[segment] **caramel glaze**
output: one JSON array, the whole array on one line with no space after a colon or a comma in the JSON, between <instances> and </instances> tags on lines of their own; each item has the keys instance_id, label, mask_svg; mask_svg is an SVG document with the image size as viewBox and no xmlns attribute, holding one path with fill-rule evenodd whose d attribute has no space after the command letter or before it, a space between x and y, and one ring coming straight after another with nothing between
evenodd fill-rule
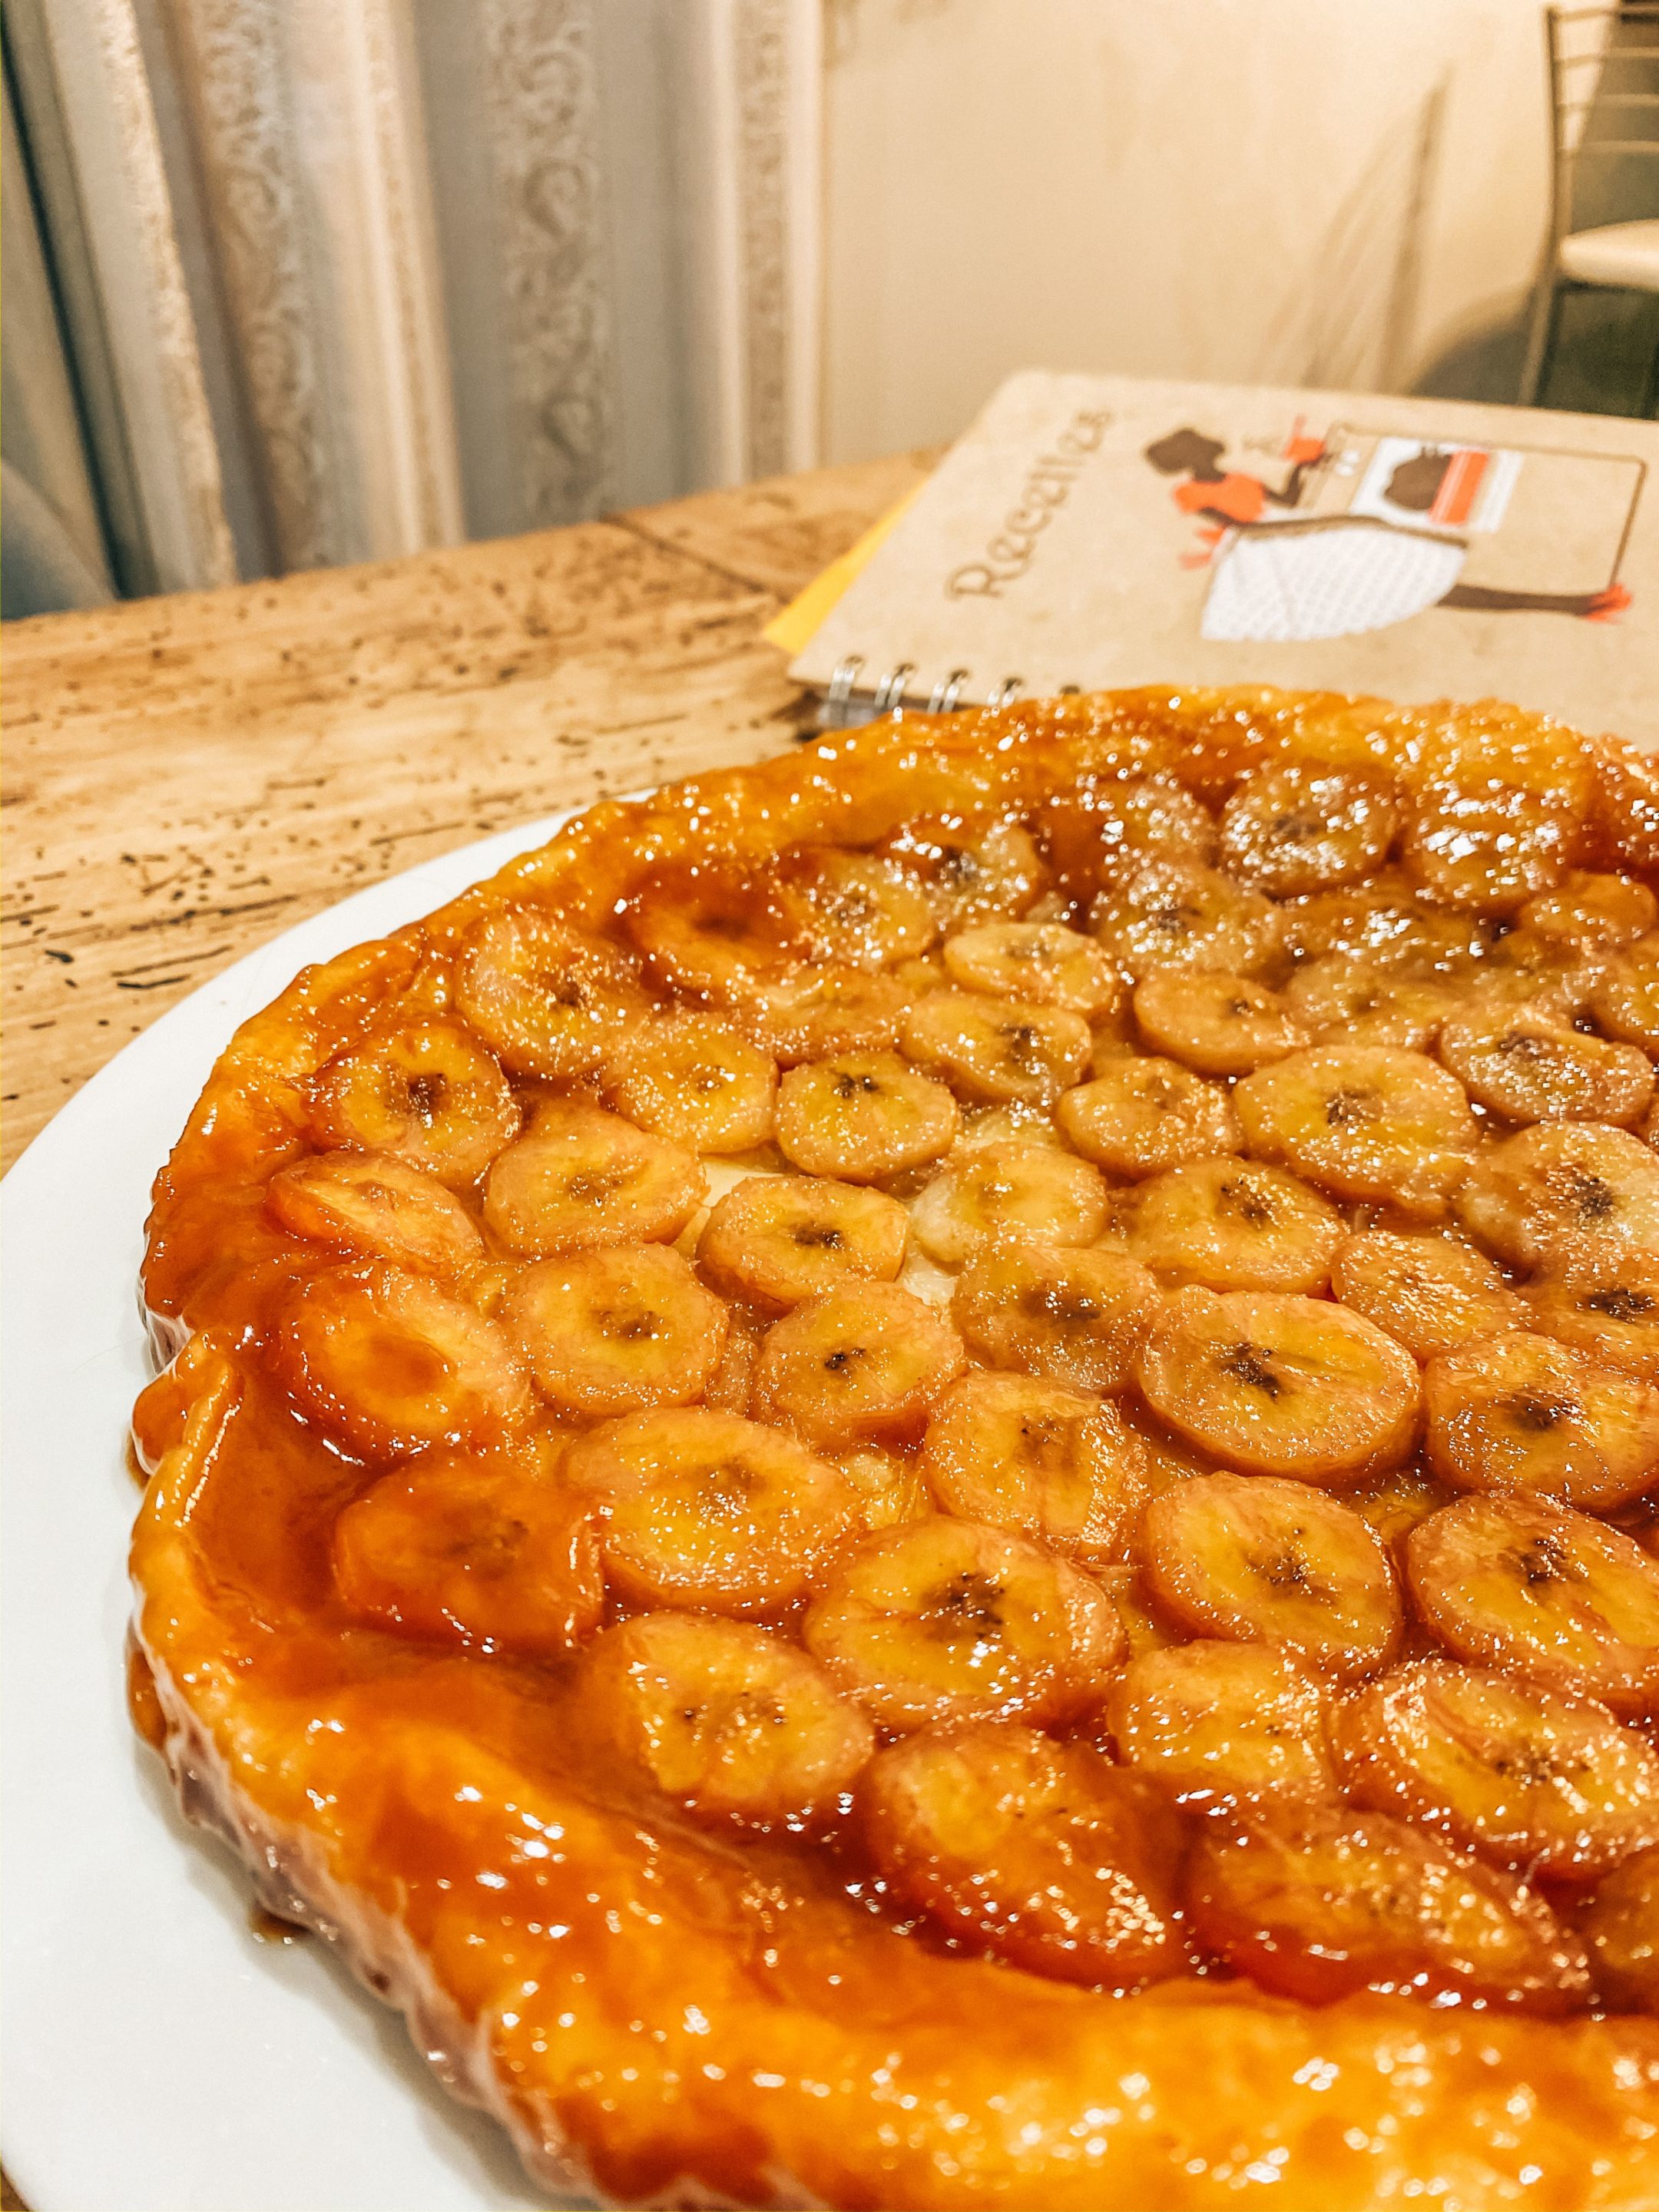
<instances>
[{"instance_id":1,"label":"caramel glaze","mask_svg":"<svg viewBox=\"0 0 1659 2212\"><path fill-rule=\"evenodd\" d=\"M249 1928L256 1941L264 1943L287 1946L306 1940L311 1931L304 1924L287 1919L261 1905L255 1905L249 1911Z\"/></svg>"},{"instance_id":2,"label":"caramel glaze","mask_svg":"<svg viewBox=\"0 0 1659 2212\"><path fill-rule=\"evenodd\" d=\"M607 932L646 877L720 854L750 860L803 840L868 848L900 821L951 812L1030 817L1051 792L1130 772L1169 769L1213 804L1245 768L1277 757L1389 766L1429 803L1462 763L1495 763L1559 825L1551 864L1647 870L1659 856L1659 788L1634 757L1505 709L1400 709L1325 696L1140 694L872 728L761 768L677 787L642 807L604 806L427 922L309 972L233 1040L157 1184L143 1284L150 1309L191 1331L189 1346L138 1401L135 1445L149 1478L132 1546L138 1605L130 1683L134 1723L198 1792L209 1787L283 1867L294 1896L416 2021L443 2017L473 2049L469 2086L510 2125L535 2172L572 2172L618 2202L866 2207L1213 2207L1255 2197L1335 2212L1419 2194L1449 2205L1659 2205L1659 2021L1629 2016L1540 2020L1364 1995L1312 2009L1218 1974L1181 1977L1123 2000L968 1955L886 1912L850 1842L702 1827L628 1779L587 1738L571 1669L397 1638L349 1615L335 1593L327 1550L335 1517L383 1471L349 1458L303 1417L266 1359L276 1300L336 1255L280 1228L264 1206L270 1175L306 1152L307 1081L338 1053L451 1002L449 961L465 930L505 899L534 902ZM412 1961L401 1982L376 1963L390 1927Z\"/></svg>"}]
</instances>

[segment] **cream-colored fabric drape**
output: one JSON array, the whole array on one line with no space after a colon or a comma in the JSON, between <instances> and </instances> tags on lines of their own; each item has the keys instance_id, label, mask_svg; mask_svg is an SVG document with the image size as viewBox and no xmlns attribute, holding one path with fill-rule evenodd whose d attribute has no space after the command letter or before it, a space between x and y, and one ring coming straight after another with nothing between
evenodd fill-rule
<instances>
[{"instance_id":1,"label":"cream-colored fabric drape","mask_svg":"<svg viewBox=\"0 0 1659 2212\"><path fill-rule=\"evenodd\" d=\"M4 345L0 354L0 422L4 433L0 458L0 613L7 617L99 604L114 594L105 549L103 521L91 477L74 388L68 371L58 308L38 228L8 79L0 124L0 264L5 273Z\"/></svg>"},{"instance_id":2,"label":"cream-colored fabric drape","mask_svg":"<svg viewBox=\"0 0 1659 2212\"><path fill-rule=\"evenodd\" d=\"M118 409L143 495L142 523L160 588L384 556L549 523L817 459L818 0L56 0L41 10L78 215L85 228Z\"/></svg>"},{"instance_id":3,"label":"cream-colored fabric drape","mask_svg":"<svg viewBox=\"0 0 1659 2212\"><path fill-rule=\"evenodd\" d=\"M130 588L169 589L232 581L237 572L236 550L225 510L219 447L207 395L195 313L175 226L154 87L147 67L135 0L58 0L7 10L7 32L20 82L30 88L23 122L33 141L50 133L52 144L32 145L37 173L57 180L47 208L47 250L55 260L73 255L87 309L76 336L82 352L97 347L99 362L76 361L85 389L99 391L105 418L100 464L120 465L118 565Z\"/></svg>"}]
</instances>

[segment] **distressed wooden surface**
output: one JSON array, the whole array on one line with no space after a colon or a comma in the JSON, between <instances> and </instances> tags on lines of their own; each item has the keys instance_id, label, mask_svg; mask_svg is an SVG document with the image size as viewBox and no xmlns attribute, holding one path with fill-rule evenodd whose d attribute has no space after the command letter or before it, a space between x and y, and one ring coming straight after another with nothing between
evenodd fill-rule
<instances>
[{"instance_id":1,"label":"distressed wooden surface","mask_svg":"<svg viewBox=\"0 0 1659 2212\"><path fill-rule=\"evenodd\" d=\"M786 678L783 658L758 635L776 609L917 480L930 457L916 455L753 484L579 526L369 566L8 624L4 635L4 899L0 961L7 1041L0 1103L0 1158L9 1164L58 1107L125 1042L216 970L309 914L439 852L601 794L773 752L810 727L814 703Z\"/></svg>"}]
</instances>

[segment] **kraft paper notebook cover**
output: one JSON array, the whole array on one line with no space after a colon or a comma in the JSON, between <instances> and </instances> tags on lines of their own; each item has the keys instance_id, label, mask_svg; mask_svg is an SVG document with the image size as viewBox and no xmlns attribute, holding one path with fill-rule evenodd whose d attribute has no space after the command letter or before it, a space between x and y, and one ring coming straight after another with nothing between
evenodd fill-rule
<instances>
[{"instance_id":1,"label":"kraft paper notebook cover","mask_svg":"<svg viewBox=\"0 0 1659 2212\"><path fill-rule=\"evenodd\" d=\"M1007 382L893 526L797 655L791 674L826 694L826 720L845 723L903 702L933 708L1139 684L1267 682L1421 699L1494 695L1659 747L1659 427L1645 422L1385 396L1026 373Z\"/></svg>"}]
</instances>

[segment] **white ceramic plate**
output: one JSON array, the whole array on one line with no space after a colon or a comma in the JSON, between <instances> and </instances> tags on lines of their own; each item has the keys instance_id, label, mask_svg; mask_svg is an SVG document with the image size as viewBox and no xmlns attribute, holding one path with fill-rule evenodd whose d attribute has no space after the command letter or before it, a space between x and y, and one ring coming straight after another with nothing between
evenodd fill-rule
<instances>
[{"instance_id":1,"label":"white ceramic plate","mask_svg":"<svg viewBox=\"0 0 1659 2212\"><path fill-rule=\"evenodd\" d=\"M219 1053L239 1023L276 997L301 968L417 918L550 836L563 815L432 860L292 929L206 985L128 1046L58 1114L0 1184L0 1717L6 1781L0 1805L4 2161L32 2212L495 2212L543 2204L495 2124L455 2104L428 2078L398 2016L361 1992L319 1942L264 1945L250 1932L248 1884L227 1852L182 1822L155 1756L135 1740L125 1713L122 1654L130 1598L125 1554L137 1497L123 1459L129 1409L149 1373L135 1291L150 1186Z\"/></svg>"}]
</instances>

